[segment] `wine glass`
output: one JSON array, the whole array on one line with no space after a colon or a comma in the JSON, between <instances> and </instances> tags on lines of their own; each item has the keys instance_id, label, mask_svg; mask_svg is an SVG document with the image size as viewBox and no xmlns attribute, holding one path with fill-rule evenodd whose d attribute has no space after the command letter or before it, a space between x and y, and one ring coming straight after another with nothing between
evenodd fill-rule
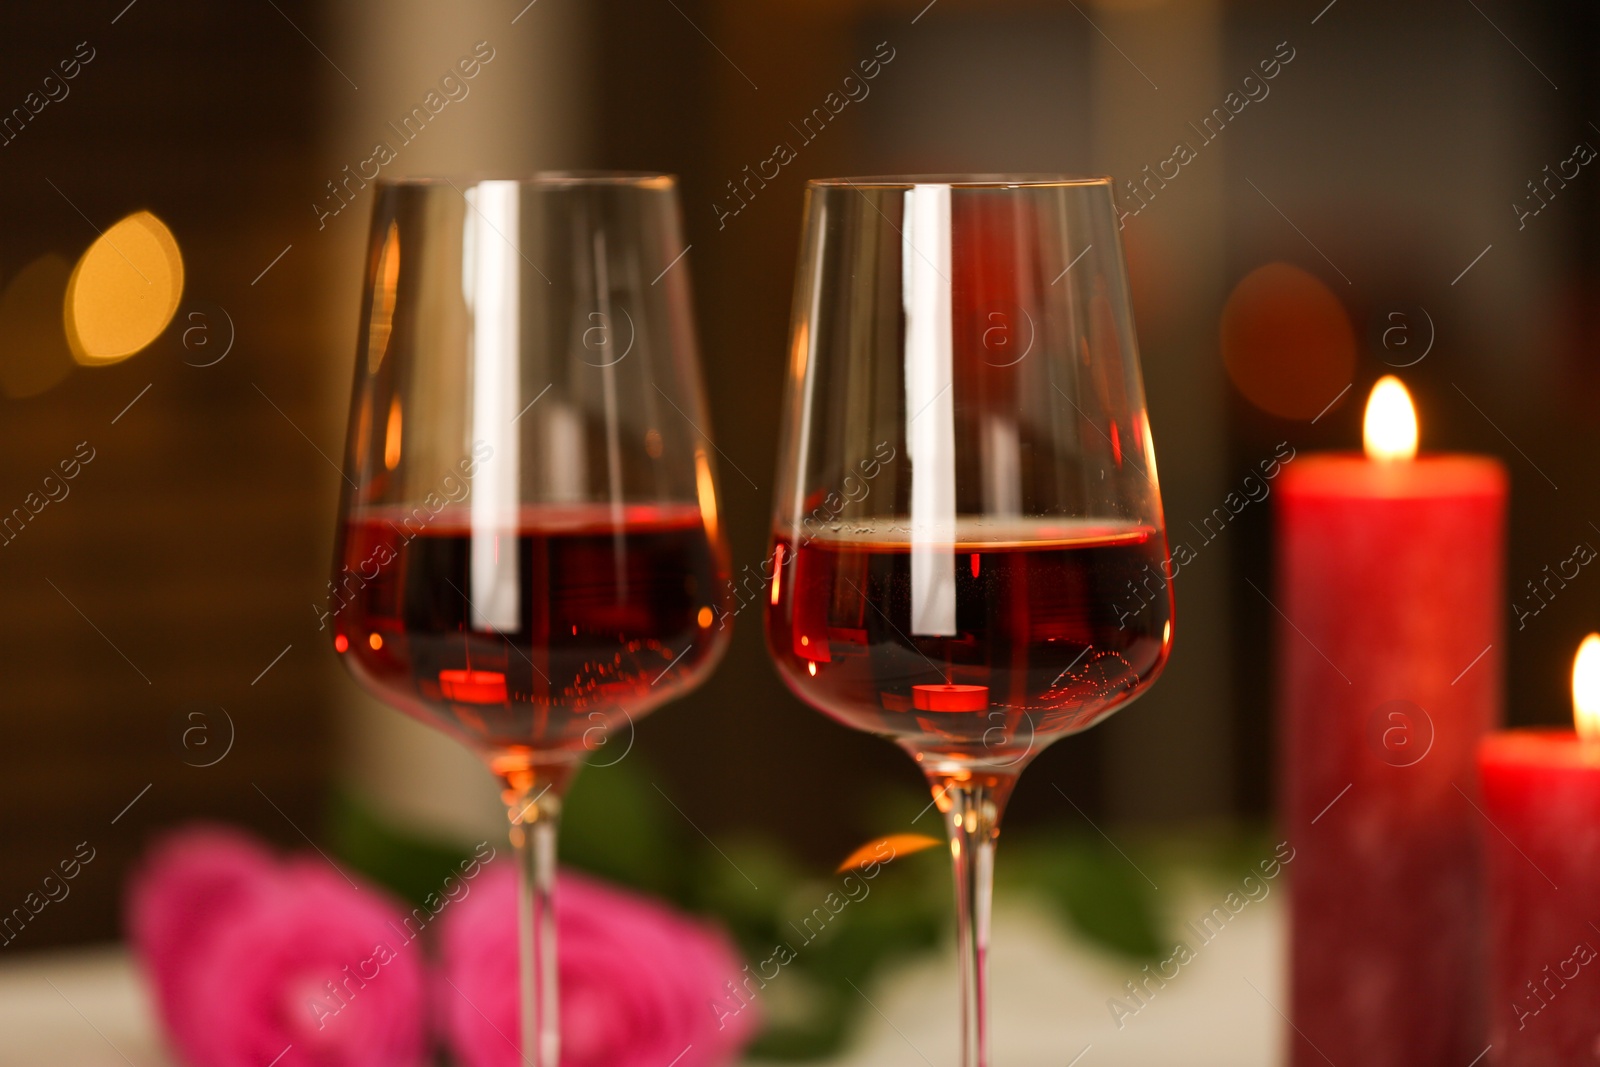
<instances>
[{"instance_id":1,"label":"wine glass","mask_svg":"<svg viewBox=\"0 0 1600 1067\"><path fill-rule=\"evenodd\" d=\"M329 608L333 645L355 678L377 698L456 737L481 755L503 784L520 881L522 1055L534 1067L556 1067L560 1049L553 891L562 794L586 756L620 729L705 679L727 646L728 562L699 372L674 177L663 174L544 174L529 180L390 182L377 189L345 462L346 475Z\"/></svg>"},{"instance_id":2,"label":"wine glass","mask_svg":"<svg viewBox=\"0 0 1600 1067\"><path fill-rule=\"evenodd\" d=\"M895 740L919 763L946 820L954 864L962 986L962 1065L987 1063L985 975L993 853L1003 810L1019 772L1045 745L1103 719L1147 689L1166 662L1172 635L1171 571L1110 178L1000 176L821 179L807 185L775 503L766 640L779 672L798 697L845 725Z\"/></svg>"}]
</instances>

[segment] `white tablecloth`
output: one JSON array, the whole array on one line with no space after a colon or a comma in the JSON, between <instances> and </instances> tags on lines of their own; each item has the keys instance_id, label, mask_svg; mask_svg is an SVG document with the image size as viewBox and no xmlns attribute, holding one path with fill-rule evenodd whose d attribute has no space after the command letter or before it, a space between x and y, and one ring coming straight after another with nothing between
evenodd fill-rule
<instances>
[{"instance_id":1,"label":"white tablecloth","mask_svg":"<svg viewBox=\"0 0 1600 1067\"><path fill-rule=\"evenodd\" d=\"M1148 981L1142 1006L1127 995L1125 983L1144 979L1140 966L1091 950L1026 902L1006 902L996 913L991 964L993 1060L1008 1067L1272 1067L1281 1061L1284 1006L1281 895L1277 893L1243 908L1207 943L1185 928L1178 933L1195 954L1164 986ZM0 958L0 1067L171 1067L130 959L119 946ZM862 993L868 999L860 1039L836 1067L946 1067L954 1064L958 1028L954 957L928 957L885 975ZM1163 889L1175 929L1210 912L1226 892L1213 885ZM1108 1002L1119 996L1125 1008L1118 1026Z\"/></svg>"}]
</instances>

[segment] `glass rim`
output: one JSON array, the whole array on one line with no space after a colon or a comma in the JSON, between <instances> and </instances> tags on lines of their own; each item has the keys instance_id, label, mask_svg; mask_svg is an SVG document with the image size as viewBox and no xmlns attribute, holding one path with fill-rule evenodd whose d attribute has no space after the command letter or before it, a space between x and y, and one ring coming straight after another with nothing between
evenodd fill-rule
<instances>
[{"instance_id":1,"label":"glass rim","mask_svg":"<svg viewBox=\"0 0 1600 1067\"><path fill-rule=\"evenodd\" d=\"M617 186L656 189L672 189L678 187L677 175L661 171L585 170L553 170L536 172L530 175L495 176L485 175L451 177L442 175L427 175L377 179L375 183L380 188L419 188L443 186L474 186L488 182L511 182L526 188L599 187Z\"/></svg>"},{"instance_id":2,"label":"glass rim","mask_svg":"<svg viewBox=\"0 0 1600 1067\"><path fill-rule=\"evenodd\" d=\"M879 175L808 179L808 188L824 189L845 187L876 190L933 187L957 189L993 189L1110 186L1114 179L1108 175L1078 175L1063 173L1010 173L964 173Z\"/></svg>"}]
</instances>

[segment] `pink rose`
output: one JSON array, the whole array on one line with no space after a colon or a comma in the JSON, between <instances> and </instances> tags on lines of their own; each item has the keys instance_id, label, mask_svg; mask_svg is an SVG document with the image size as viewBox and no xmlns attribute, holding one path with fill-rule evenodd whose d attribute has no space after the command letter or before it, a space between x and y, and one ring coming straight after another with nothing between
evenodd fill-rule
<instances>
[{"instance_id":1,"label":"pink rose","mask_svg":"<svg viewBox=\"0 0 1600 1067\"><path fill-rule=\"evenodd\" d=\"M722 931L641 896L565 871L559 877L557 908L563 1067L720 1067L732 1060L755 1033L756 1011L727 1012L725 983L744 978L733 946ZM436 990L447 1041L465 1067L519 1067L519 1042L516 890L514 871L503 868L487 872L442 924L442 978Z\"/></svg>"},{"instance_id":2,"label":"pink rose","mask_svg":"<svg viewBox=\"0 0 1600 1067\"><path fill-rule=\"evenodd\" d=\"M156 990L164 1021L170 1029L173 1021L165 1016L166 1006L174 1000L172 986L182 968L182 961L194 955L197 946L207 943L218 923L274 877L279 863L271 852L246 834L221 825L197 824L162 839L149 851L130 878L126 904L126 924L130 940Z\"/></svg>"},{"instance_id":3,"label":"pink rose","mask_svg":"<svg viewBox=\"0 0 1600 1067\"><path fill-rule=\"evenodd\" d=\"M280 863L262 851L259 866L246 861L248 840L206 831L177 835L156 851L130 891L130 929L173 1043L191 1067L412 1067L427 1053L425 959L405 927L400 907L375 890L356 885L320 857Z\"/></svg>"}]
</instances>

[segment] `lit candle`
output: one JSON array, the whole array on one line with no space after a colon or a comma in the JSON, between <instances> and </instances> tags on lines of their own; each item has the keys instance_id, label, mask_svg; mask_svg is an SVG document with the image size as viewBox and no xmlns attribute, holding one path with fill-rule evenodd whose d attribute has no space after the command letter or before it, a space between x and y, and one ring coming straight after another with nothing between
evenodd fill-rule
<instances>
[{"instance_id":1,"label":"lit candle","mask_svg":"<svg viewBox=\"0 0 1600 1067\"><path fill-rule=\"evenodd\" d=\"M1479 761L1486 818L1482 827L1489 883L1490 966L1487 987L1492 1062L1498 1067L1562 1067L1600 1062L1600 838L1600 634L1586 637L1574 661L1572 685L1576 731L1553 729L1516 730L1491 735L1480 744Z\"/></svg>"},{"instance_id":2,"label":"lit candle","mask_svg":"<svg viewBox=\"0 0 1600 1067\"><path fill-rule=\"evenodd\" d=\"M1281 475L1278 513L1279 707L1283 747L1281 793L1289 840L1298 852L1291 868L1291 1040L1295 1066L1464 1067L1483 1050L1477 943L1481 917L1474 755L1477 740L1500 720L1504 532L1507 480L1502 464L1486 457L1417 454L1417 421L1406 389L1393 377L1381 380L1370 395L1365 422L1366 455L1317 455L1294 460Z\"/></svg>"}]
</instances>

